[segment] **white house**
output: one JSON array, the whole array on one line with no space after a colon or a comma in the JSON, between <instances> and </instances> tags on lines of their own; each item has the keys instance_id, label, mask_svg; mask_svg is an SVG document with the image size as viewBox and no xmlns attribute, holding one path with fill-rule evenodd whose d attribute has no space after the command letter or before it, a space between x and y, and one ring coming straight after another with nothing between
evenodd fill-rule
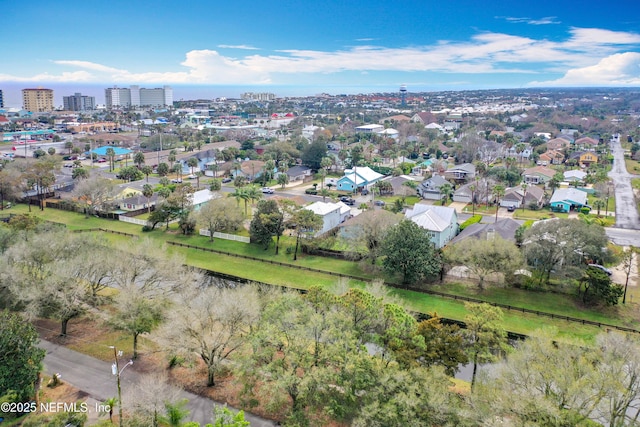
<instances>
[{"instance_id":1,"label":"white house","mask_svg":"<svg viewBox=\"0 0 640 427\"><path fill-rule=\"evenodd\" d=\"M454 208L421 204L416 204L412 209L408 209L405 213L405 217L409 219L421 227L426 229L430 232L431 240L437 248L441 248L446 245L449 241L455 237L458 231L457 213Z\"/></svg>"},{"instance_id":2,"label":"white house","mask_svg":"<svg viewBox=\"0 0 640 427\"><path fill-rule=\"evenodd\" d=\"M198 210L204 204L216 198L220 197L218 194L207 189L196 191L193 194L192 205L194 210Z\"/></svg>"},{"instance_id":3,"label":"white house","mask_svg":"<svg viewBox=\"0 0 640 427\"><path fill-rule=\"evenodd\" d=\"M361 133L377 133L384 130L384 126L379 124L368 124L370 125L365 125L356 127L355 130L356 133L360 132Z\"/></svg>"},{"instance_id":4,"label":"white house","mask_svg":"<svg viewBox=\"0 0 640 427\"><path fill-rule=\"evenodd\" d=\"M315 234L317 236L321 235L337 227L349 217L352 208L341 202L334 203L330 202L323 202L319 201L303 208L313 212L319 215L323 218L323 225L322 229L317 231Z\"/></svg>"}]
</instances>

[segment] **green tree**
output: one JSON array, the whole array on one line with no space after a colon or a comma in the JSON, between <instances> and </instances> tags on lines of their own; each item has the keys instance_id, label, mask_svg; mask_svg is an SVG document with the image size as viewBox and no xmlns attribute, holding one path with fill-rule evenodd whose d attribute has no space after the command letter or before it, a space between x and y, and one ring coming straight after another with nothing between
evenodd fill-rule
<instances>
[{"instance_id":1,"label":"green tree","mask_svg":"<svg viewBox=\"0 0 640 427\"><path fill-rule=\"evenodd\" d=\"M115 155L115 151L112 147L108 147L110 148L107 148L105 153L109 160L109 170L111 173L114 169L114 164L116 153Z\"/></svg>"},{"instance_id":2,"label":"green tree","mask_svg":"<svg viewBox=\"0 0 640 427\"><path fill-rule=\"evenodd\" d=\"M87 169L83 168L74 168L72 172L72 179L76 180L83 179L87 179L89 176L89 172Z\"/></svg>"},{"instance_id":3,"label":"green tree","mask_svg":"<svg viewBox=\"0 0 640 427\"><path fill-rule=\"evenodd\" d=\"M593 207L597 209L597 216L600 217L600 215L601 209L605 207L606 206L606 202L601 199L596 199L593 203Z\"/></svg>"},{"instance_id":4,"label":"green tree","mask_svg":"<svg viewBox=\"0 0 640 427\"><path fill-rule=\"evenodd\" d=\"M47 153L51 156L55 155L56 151L54 147L50 147L47 151Z\"/></svg>"},{"instance_id":5,"label":"green tree","mask_svg":"<svg viewBox=\"0 0 640 427\"><path fill-rule=\"evenodd\" d=\"M289 181L289 178L287 174L285 173L281 173L278 175L277 182L283 189L284 189L286 185Z\"/></svg>"},{"instance_id":6,"label":"green tree","mask_svg":"<svg viewBox=\"0 0 640 427\"><path fill-rule=\"evenodd\" d=\"M162 162L157 167L157 172L160 177L164 177L168 175L169 171L169 167L166 163Z\"/></svg>"},{"instance_id":7,"label":"green tree","mask_svg":"<svg viewBox=\"0 0 640 427\"><path fill-rule=\"evenodd\" d=\"M151 210L150 199L153 195L154 191L152 186L148 184L144 184L142 189L142 193L145 198L146 196L147 202L147 206L148 212L150 215Z\"/></svg>"},{"instance_id":8,"label":"green tree","mask_svg":"<svg viewBox=\"0 0 640 427\"><path fill-rule=\"evenodd\" d=\"M381 253L385 256L383 260L383 266L387 273L394 275L399 272L402 276L402 283L407 285L413 284L426 277L434 276L440 272L442 265L442 261L438 251L430 240L430 236L428 231L409 220L402 220L400 223L390 228L383 242Z\"/></svg>"},{"instance_id":9,"label":"green tree","mask_svg":"<svg viewBox=\"0 0 640 427\"><path fill-rule=\"evenodd\" d=\"M146 177L146 182L148 182L149 178L149 176L153 171L152 167L148 165L144 165L140 170Z\"/></svg>"},{"instance_id":10,"label":"green tree","mask_svg":"<svg viewBox=\"0 0 640 427\"><path fill-rule=\"evenodd\" d=\"M15 402L25 402L35 397L35 385L38 379L39 373L42 368L41 363L45 355L45 351L37 347L39 339L38 334L33 326L17 314L6 311L0 311L0 397L11 391L15 392Z\"/></svg>"},{"instance_id":11,"label":"green tree","mask_svg":"<svg viewBox=\"0 0 640 427\"><path fill-rule=\"evenodd\" d=\"M456 244L450 246L446 252L447 262L453 265L461 265L465 267L478 278L478 286L480 290L484 290L484 282L486 277L491 274L501 273L506 276L512 274L523 265L524 261L522 256L515 244L503 239L499 236L495 236L491 238L470 238Z\"/></svg>"},{"instance_id":12,"label":"green tree","mask_svg":"<svg viewBox=\"0 0 640 427\"><path fill-rule=\"evenodd\" d=\"M620 285L612 283L610 276L598 267L588 266L583 277L580 281L580 285L579 294L582 293L582 299L583 303L612 305L617 305L624 292L624 288Z\"/></svg>"},{"instance_id":13,"label":"green tree","mask_svg":"<svg viewBox=\"0 0 640 427\"><path fill-rule=\"evenodd\" d=\"M244 413L243 411L239 411L235 414L225 406L221 406L215 405L213 412L214 412L213 419L213 427L249 427L250 423L245 420Z\"/></svg>"},{"instance_id":14,"label":"green tree","mask_svg":"<svg viewBox=\"0 0 640 427\"><path fill-rule=\"evenodd\" d=\"M312 238L318 230L322 229L323 224L323 220L321 216L308 209L301 208L296 211L293 216L293 221L296 225L296 244L294 252L294 261L297 260L298 249L301 238Z\"/></svg>"},{"instance_id":15,"label":"green tree","mask_svg":"<svg viewBox=\"0 0 640 427\"><path fill-rule=\"evenodd\" d=\"M145 157L143 152L139 151L134 154L133 159L134 164L139 168L145 163Z\"/></svg>"},{"instance_id":16,"label":"green tree","mask_svg":"<svg viewBox=\"0 0 640 427\"><path fill-rule=\"evenodd\" d=\"M453 188L451 184L449 183L445 183L441 185L439 190L441 199L442 205L445 205L450 199L453 193Z\"/></svg>"},{"instance_id":17,"label":"green tree","mask_svg":"<svg viewBox=\"0 0 640 427\"><path fill-rule=\"evenodd\" d=\"M485 303L481 304L477 304L465 303L465 307L468 313L465 317L466 328L462 331L465 339L465 349L469 359L473 364L473 369L471 386L473 390L476 380L478 363L494 362L497 358L496 353L503 351L506 347L507 339L507 335L501 324L503 317L503 313L501 309Z\"/></svg>"},{"instance_id":18,"label":"green tree","mask_svg":"<svg viewBox=\"0 0 640 427\"><path fill-rule=\"evenodd\" d=\"M262 245L266 251L272 241L273 236L283 233L284 227L284 215L280 210L278 204L275 200L262 200L258 203L256 213L251 222L249 232L251 241Z\"/></svg>"},{"instance_id":19,"label":"green tree","mask_svg":"<svg viewBox=\"0 0 640 427\"><path fill-rule=\"evenodd\" d=\"M209 231L210 241L214 241L214 233L227 230L231 231L237 229L242 223L243 219L242 212L236 203L229 198L217 198L207 203L198 210L196 214L197 225Z\"/></svg>"},{"instance_id":20,"label":"green tree","mask_svg":"<svg viewBox=\"0 0 640 427\"><path fill-rule=\"evenodd\" d=\"M213 192L216 191L220 191L222 187L222 185L221 180L217 179L214 179L210 181L209 186L209 190Z\"/></svg>"},{"instance_id":21,"label":"green tree","mask_svg":"<svg viewBox=\"0 0 640 427\"><path fill-rule=\"evenodd\" d=\"M496 222L497 222L500 203L505 194L505 190L506 191L504 186L498 184L493 187L492 194L494 196L494 200L496 204Z\"/></svg>"},{"instance_id":22,"label":"green tree","mask_svg":"<svg viewBox=\"0 0 640 427\"><path fill-rule=\"evenodd\" d=\"M326 142L320 139L313 142L306 147L302 153L301 158L303 164L309 167L314 170L317 170L321 168L321 163L323 158L326 157L327 151L327 147Z\"/></svg>"},{"instance_id":23,"label":"green tree","mask_svg":"<svg viewBox=\"0 0 640 427\"><path fill-rule=\"evenodd\" d=\"M198 166L198 158L196 157L190 157L187 161L187 166L191 168L191 174L194 174L194 168Z\"/></svg>"}]
</instances>

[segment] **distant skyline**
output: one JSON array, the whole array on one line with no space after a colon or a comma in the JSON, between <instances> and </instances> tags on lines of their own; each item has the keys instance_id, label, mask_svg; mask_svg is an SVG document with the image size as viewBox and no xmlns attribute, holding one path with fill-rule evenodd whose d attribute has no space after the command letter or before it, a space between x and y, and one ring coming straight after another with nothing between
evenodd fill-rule
<instances>
[{"instance_id":1,"label":"distant skyline","mask_svg":"<svg viewBox=\"0 0 640 427\"><path fill-rule=\"evenodd\" d=\"M175 86L175 99L181 99L180 86L205 86L208 94L220 88L220 96L239 96L224 91L234 86L246 90L275 92L279 95L307 95L320 92L339 93L360 93L396 90L405 83L411 92L497 88L580 86L640 86L640 2L621 1L576 3L568 0L525 2L496 0L489 3L466 0L456 2L327 0L323 2L216 2L197 0L182 4L160 0L150 3L130 0L92 1L68 0L62 3L40 0L26 2L4 2L0 37L3 41L0 87L8 96L7 106L14 97L5 87L79 87L69 93L56 93L56 98L82 91L83 87L140 85L146 87Z\"/></svg>"}]
</instances>

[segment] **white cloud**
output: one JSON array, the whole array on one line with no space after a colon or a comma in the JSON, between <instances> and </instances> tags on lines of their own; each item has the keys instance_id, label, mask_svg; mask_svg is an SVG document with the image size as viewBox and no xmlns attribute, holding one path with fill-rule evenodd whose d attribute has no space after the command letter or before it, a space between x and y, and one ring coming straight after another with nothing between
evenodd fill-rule
<instances>
[{"instance_id":1,"label":"white cloud","mask_svg":"<svg viewBox=\"0 0 640 427\"><path fill-rule=\"evenodd\" d=\"M548 81L535 81L528 84L532 86L617 86L640 85L640 53L636 52L627 52L612 55L602 59L597 64L590 66L568 70L562 78Z\"/></svg>"},{"instance_id":2,"label":"white cloud","mask_svg":"<svg viewBox=\"0 0 640 427\"><path fill-rule=\"evenodd\" d=\"M561 22L556 20L557 17L553 16L548 16L550 17L545 17L537 19L533 19L525 17L495 17L498 18L503 18L509 22L518 23L523 23L531 25L541 25L560 24Z\"/></svg>"},{"instance_id":3,"label":"white cloud","mask_svg":"<svg viewBox=\"0 0 640 427\"><path fill-rule=\"evenodd\" d=\"M248 45L231 45L221 44L217 46L218 48L231 49L250 50L260 50L259 48Z\"/></svg>"},{"instance_id":4,"label":"white cloud","mask_svg":"<svg viewBox=\"0 0 640 427\"><path fill-rule=\"evenodd\" d=\"M587 28L572 28L564 41L553 41L492 32L479 33L463 42L440 41L432 45L396 48L369 45L350 47L335 51L305 50L278 50L271 54L252 53L236 57L227 56L215 50L193 50L186 53L185 60L179 64L168 64L179 71L153 70L135 73L122 68L80 60L57 60L52 62L61 68L58 75L45 73L30 77L0 76L0 80L15 81L68 81L125 83L200 84L286 84L294 73L298 74L385 71L408 72L433 72L458 74L537 73L568 74L557 81L565 81L569 76L582 82L590 76L601 79L598 71L619 67L621 75L630 75L627 79L620 77L615 81L627 81L634 75L625 61L613 60L616 55L640 44L640 34ZM228 48L252 50L258 49L245 45L219 45Z\"/></svg>"}]
</instances>

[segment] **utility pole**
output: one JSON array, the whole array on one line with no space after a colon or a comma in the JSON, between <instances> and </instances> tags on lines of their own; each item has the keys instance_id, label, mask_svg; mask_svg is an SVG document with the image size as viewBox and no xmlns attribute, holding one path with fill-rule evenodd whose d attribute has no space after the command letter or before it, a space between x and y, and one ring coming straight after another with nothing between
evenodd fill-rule
<instances>
[{"instance_id":1,"label":"utility pole","mask_svg":"<svg viewBox=\"0 0 640 427\"><path fill-rule=\"evenodd\" d=\"M121 389L120 376L124 369L134 363L131 359L120 371L118 357L122 357L122 351L118 352L115 346L111 346L114 351L114 358L115 362L112 365L112 374L116 376L117 382L118 401L119 409L119 426L122 427L123 425L123 415L121 393Z\"/></svg>"}]
</instances>

